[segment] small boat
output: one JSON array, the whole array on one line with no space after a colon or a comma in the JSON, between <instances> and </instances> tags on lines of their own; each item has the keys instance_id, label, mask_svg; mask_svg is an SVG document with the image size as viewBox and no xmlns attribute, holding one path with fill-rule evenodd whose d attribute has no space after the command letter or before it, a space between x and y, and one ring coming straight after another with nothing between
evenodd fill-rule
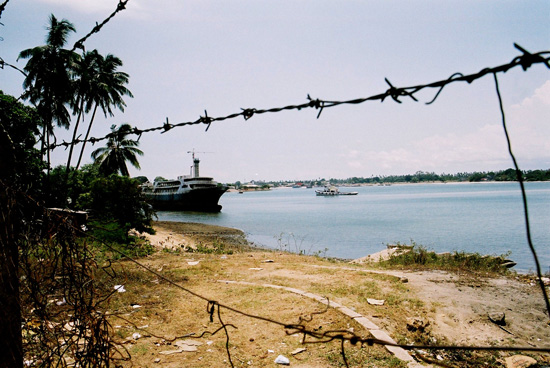
<instances>
[{"instance_id":1,"label":"small boat","mask_svg":"<svg viewBox=\"0 0 550 368\"><path fill-rule=\"evenodd\" d=\"M165 180L145 183L142 187L143 192L145 196L151 203L154 209L159 210L193 211L206 212L217 212L221 211L222 206L217 203L220 198L228 189L227 186L217 183L210 177L199 176L199 159L195 157L193 151L193 158L192 175L179 176L176 180Z\"/></svg>"},{"instance_id":2,"label":"small boat","mask_svg":"<svg viewBox=\"0 0 550 368\"><path fill-rule=\"evenodd\" d=\"M322 190L317 190L315 191L317 196L329 196L348 195L356 195L359 193L357 192L340 192L338 188L334 186L327 186Z\"/></svg>"}]
</instances>

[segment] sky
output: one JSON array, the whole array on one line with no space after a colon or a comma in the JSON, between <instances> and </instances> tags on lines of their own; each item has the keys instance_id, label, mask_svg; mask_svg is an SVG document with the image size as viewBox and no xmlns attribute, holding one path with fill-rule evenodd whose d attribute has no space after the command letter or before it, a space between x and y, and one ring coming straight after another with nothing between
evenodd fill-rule
<instances>
[{"instance_id":1,"label":"sky","mask_svg":"<svg viewBox=\"0 0 550 368\"><path fill-rule=\"evenodd\" d=\"M249 108L263 109L306 103L308 97L339 101L381 94L388 89L385 77L397 88L443 80L458 72L468 74L509 62L521 53L513 47L515 42L531 52L550 51L550 1L469 0L351 1L308 0L277 1L249 0L216 1L204 0L129 0L127 7L85 42L86 49L119 57L125 64L119 69L131 75L128 86L135 98L126 98L127 108L113 117L97 117L91 136L100 137L108 133L111 125L126 123L144 129L162 125L168 118L171 123L195 121L206 112L212 117L225 116ZM326 108L318 119L316 109L293 110L214 122L207 131L204 125L178 127L163 134L154 131L140 137L141 171L129 166L131 176L175 178L189 173L192 150L201 160L201 175L223 182L262 180L301 180L411 174L420 171L448 173L502 170L512 167L504 134L494 80L488 76L470 83L455 83L446 87L434 104L426 105L437 91L418 93L418 103L404 97L401 104L388 100ZM514 152L522 169L550 169L550 69L537 64L525 72L519 67L498 77ZM23 69L26 59L16 60L21 50L44 44L49 14L71 21L78 31L69 38L69 47L115 10L119 0L10 0L0 18L0 58ZM0 90L17 97L22 93L23 75L10 68L0 69ZM53 152L53 164L65 164L68 152L60 147ZM87 148L84 162L91 163L90 152L105 143L101 142ZM70 140L70 131L57 130L58 140Z\"/></svg>"}]
</instances>

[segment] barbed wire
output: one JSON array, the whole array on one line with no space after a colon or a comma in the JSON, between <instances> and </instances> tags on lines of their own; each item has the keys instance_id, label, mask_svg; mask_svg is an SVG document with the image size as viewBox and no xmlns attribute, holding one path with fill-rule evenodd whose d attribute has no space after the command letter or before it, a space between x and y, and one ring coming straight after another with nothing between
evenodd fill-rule
<instances>
[{"instance_id":1,"label":"barbed wire","mask_svg":"<svg viewBox=\"0 0 550 368\"><path fill-rule=\"evenodd\" d=\"M70 51L74 51L78 48L84 51L85 49L84 43L94 34L99 32L105 24L106 24L119 12L126 9L126 6L129 0L119 0L117 7L107 18L100 23L96 22L96 24L88 34L76 41ZM2 57L0 57L0 69L4 69L4 65L10 67L18 71L26 77L27 77L27 73L23 70L11 64L4 61ZM0 4L0 18L7 4L9 0L5 0L4 3ZM2 40L1 36L0 40Z\"/></svg>"},{"instance_id":2,"label":"barbed wire","mask_svg":"<svg viewBox=\"0 0 550 368\"><path fill-rule=\"evenodd\" d=\"M75 51L77 48L80 49L85 50L84 43L90 37L95 33L99 33L102 27L107 23L119 12L126 9L126 5L129 0L119 0L116 10L111 13L105 20L98 24L97 21L95 27L87 34L82 38L75 42L71 51Z\"/></svg>"},{"instance_id":3,"label":"barbed wire","mask_svg":"<svg viewBox=\"0 0 550 368\"><path fill-rule=\"evenodd\" d=\"M5 9L7 4L9 1L10 0L6 0L1 4L0 5L0 20L2 15L2 14Z\"/></svg>"},{"instance_id":4,"label":"barbed wire","mask_svg":"<svg viewBox=\"0 0 550 368\"><path fill-rule=\"evenodd\" d=\"M535 64L543 64L550 69L550 56L550 51L544 51L532 53L515 43L514 47L523 53L510 62L498 66L485 68L476 73L465 75L461 73L454 73L447 79L426 84L404 87L395 87L386 77L385 80L389 87L386 91L367 97L341 101L314 99L308 94L306 103L264 109L252 108L241 108L240 112L218 117L209 117L206 109L204 115L195 120L172 124L167 117L166 122L159 126L145 129L135 127L127 133L138 135L138 141L143 134L158 131L165 133L174 128L186 126L204 124L207 132L212 123L243 117L246 121L256 115L292 110L300 110L313 108L318 110L317 118L319 118L324 109L344 105L352 105L361 104L368 101L377 101L384 102L388 97L398 103L402 103L402 98L407 97L418 103L415 94L426 89L438 89L433 99L425 104L433 104L447 85L458 82L467 82L468 84L489 74L504 73L519 66L525 71ZM102 137L93 137L86 139L76 139L72 141L53 144L46 148L52 150L62 146L66 148L73 144L88 142L93 144L110 138L118 133L112 132Z\"/></svg>"}]
</instances>

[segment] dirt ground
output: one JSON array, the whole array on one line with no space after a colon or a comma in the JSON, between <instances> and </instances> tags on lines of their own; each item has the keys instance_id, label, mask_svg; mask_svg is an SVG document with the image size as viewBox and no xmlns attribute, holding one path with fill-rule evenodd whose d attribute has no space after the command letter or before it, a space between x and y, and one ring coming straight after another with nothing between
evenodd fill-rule
<instances>
[{"instance_id":1,"label":"dirt ground","mask_svg":"<svg viewBox=\"0 0 550 368\"><path fill-rule=\"evenodd\" d=\"M354 263L261 250L239 253L210 254L183 252L182 250L205 244L237 239L243 235L237 230L207 225L159 222L154 226L158 233L148 238L154 246L165 249L146 259L146 264L172 279L183 282L197 292L225 299L253 314L268 315L275 319L293 318L304 311L319 310L319 304L293 295L285 290L271 288L266 285L298 289L326 297L359 313L377 325L397 342L408 344L414 343L489 346L517 346L550 348L550 324L540 288L533 282L518 276L491 278L437 271L412 272L378 270L366 263ZM273 363L279 352L290 357L291 365L297 367L342 366L340 348L315 345L315 349L307 345L307 353L289 354L302 345L299 337L287 336L276 329L272 330L254 320L232 316L242 337L232 337L236 356L235 366L279 366ZM141 340L131 346L134 366L181 366L183 358L186 366L228 366L224 340L203 347L200 357L183 357L178 353L167 355L160 352L172 350L157 338L154 346L147 348ZM172 327L179 323L189 325L188 329L207 328L206 318L190 322L184 313L203 313L204 305L195 312L188 306L181 310L181 320L167 315L181 309L190 297L174 297L174 291L160 291L154 296L145 288L138 294L150 298L139 303L149 307L149 312L140 318L152 320L171 321ZM363 352L350 352L350 366L396 367L408 365L394 361L382 350L369 350L368 359L375 359L372 365L364 365ZM340 328L368 334L355 324L342 318L338 313L333 311L311 322L319 324L316 328ZM549 364L549 354L512 352L497 352L492 360L484 361L483 366L505 366L504 357L520 354L534 356L540 364ZM156 331L172 336L178 334L165 327L155 327ZM502 326L491 321L489 316L505 316ZM386 300L383 306L369 305L371 299ZM246 349L235 342L239 339L248 340ZM460 357L449 366L477 366L459 363ZM162 285L162 280L153 278L146 282ZM132 294L128 293L120 303L131 300ZM244 283L228 285L223 279ZM443 363L448 357L434 353ZM125 336L124 323L118 335ZM134 313L130 318L138 318L139 314ZM414 331L411 326L419 327L419 331Z\"/></svg>"}]
</instances>

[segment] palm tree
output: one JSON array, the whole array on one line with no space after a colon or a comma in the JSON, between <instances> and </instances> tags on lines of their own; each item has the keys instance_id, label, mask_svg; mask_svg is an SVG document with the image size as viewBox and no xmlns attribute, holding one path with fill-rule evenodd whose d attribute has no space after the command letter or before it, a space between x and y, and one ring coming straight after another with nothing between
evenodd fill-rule
<instances>
[{"instance_id":1,"label":"palm tree","mask_svg":"<svg viewBox=\"0 0 550 368\"><path fill-rule=\"evenodd\" d=\"M48 31L45 45L32 48L21 51L18 58L29 59L24 69L28 73L22 85L27 90L22 96L36 106L37 110L43 121L42 148L43 153L46 145L49 145L49 139L53 134L53 125L54 121L60 126L67 129L70 125L70 115L66 106L72 99L72 68L79 57L77 53L63 48L67 41L69 34L76 30L73 24L64 19L60 21L52 14L49 19ZM48 163L49 161L49 150L48 152Z\"/></svg>"},{"instance_id":2,"label":"palm tree","mask_svg":"<svg viewBox=\"0 0 550 368\"><path fill-rule=\"evenodd\" d=\"M75 88L75 93L74 100L72 104L73 112L77 114L77 119L73 130L73 134L69 151L66 168L66 172L69 172L71 160L81 118L83 119L84 113L89 111L84 111L86 100L93 98L94 88L94 83L98 74L98 64L101 63L102 57L98 53L96 49L90 52L85 52L80 60L75 66L75 72L76 80L74 84Z\"/></svg>"},{"instance_id":3,"label":"palm tree","mask_svg":"<svg viewBox=\"0 0 550 368\"><path fill-rule=\"evenodd\" d=\"M117 130L115 125L111 126L112 132L105 147L100 147L92 152L91 157L95 160L95 164L99 166L99 170L103 175L107 175L119 173L124 176L130 176L125 162L128 161L139 170L140 168L136 155L142 156L143 152L137 148L140 142L126 138L132 131L132 127L128 124L122 124Z\"/></svg>"},{"instance_id":4,"label":"palm tree","mask_svg":"<svg viewBox=\"0 0 550 368\"><path fill-rule=\"evenodd\" d=\"M126 105L123 99L123 96L133 97L132 93L124 86L129 82L129 75L124 72L117 71L117 69L123 65L122 61L116 56L109 54L104 58L96 52L94 60L95 73L87 92L83 97L82 102L85 102L84 111L88 113L93 107L93 111L84 140L76 167L77 170L80 165L87 140L88 139L97 110L100 107L106 118L108 113L110 116L114 116L113 107L123 112Z\"/></svg>"}]
</instances>

